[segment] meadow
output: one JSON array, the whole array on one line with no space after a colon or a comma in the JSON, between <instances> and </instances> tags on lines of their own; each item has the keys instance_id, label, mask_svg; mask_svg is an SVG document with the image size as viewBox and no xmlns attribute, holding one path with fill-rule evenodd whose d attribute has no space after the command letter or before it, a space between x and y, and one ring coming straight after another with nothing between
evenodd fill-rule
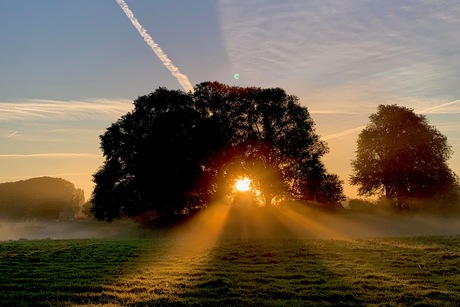
<instances>
[{"instance_id":1,"label":"meadow","mask_svg":"<svg viewBox=\"0 0 460 307\"><path fill-rule=\"evenodd\" d=\"M174 231L144 232L138 238L122 239L20 240L0 242L0 306L156 306L160 305L187 306L329 306L345 305L384 306L458 306L460 301L460 235L372 237L326 237L302 235L292 219L288 225L283 213L255 216L250 212L225 213L219 210L208 216L202 216ZM216 222L225 217L225 223ZM313 220L308 228L314 227ZM323 224L314 226L322 229Z\"/></svg>"}]
</instances>

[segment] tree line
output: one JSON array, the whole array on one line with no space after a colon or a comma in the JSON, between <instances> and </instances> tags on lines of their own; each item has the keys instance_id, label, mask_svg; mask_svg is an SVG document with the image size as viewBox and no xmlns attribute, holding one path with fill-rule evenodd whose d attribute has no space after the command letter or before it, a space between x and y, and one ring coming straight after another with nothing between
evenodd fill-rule
<instances>
[{"instance_id":1,"label":"tree line","mask_svg":"<svg viewBox=\"0 0 460 307\"><path fill-rule=\"evenodd\" d=\"M66 180L60 178L44 177L40 177L14 182L0 183L0 217L11 219L30 219L34 218L43 219L58 219L61 211L67 206L76 213L80 210L84 202L84 190L75 188L74 184Z\"/></svg>"},{"instance_id":2,"label":"tree line","mask_svg":"<svg viewBox=\"0 0 460 307\"><path fill-rule=\"evenodd\" d=\"M196 86L193 94L161 87L150 94L138 97L134 102L134 109L112 124L100 138L105 161L93 177L95 183L90 210L98 220L111 220L123 217L133 217L151 212L162 215L172 214L185 208L203 207L221 200L232 192L232 182L242 176L250 178L263 199L265 206L270 206L276 198L290 198L302 202L316 203L331 207L335 206L344 198L342 182L336 174L329 173L320 158L329 152L327 144L316 134L314 122L306 106L301 106L299 99L279 88L237 87L214 82L204 82ZM413 200L440 201L447 203L459 203L459 179L446 164L452 152L446 138L421 115L416 115L412 110L395 105L381 106L370 116L370 124L359 134L356 160L352 161L353 173L349 182L359 186L360 195L380 195L387 198L399 209L407 208Z\"/></svg>"}]
</instances>

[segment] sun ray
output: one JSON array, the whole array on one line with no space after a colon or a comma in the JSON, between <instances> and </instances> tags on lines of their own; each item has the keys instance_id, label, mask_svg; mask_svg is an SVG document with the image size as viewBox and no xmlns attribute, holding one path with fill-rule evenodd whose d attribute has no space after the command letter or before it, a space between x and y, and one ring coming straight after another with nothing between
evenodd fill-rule
<instances>
[{"instance_id":1,"label":"sun ray","mask_svg":"<svg viewBox=\"0 0 460 307\"><path fill-rule=\"evenodd\" d=\"M160 234L163 239L154 241L160 243L154 246L149 251L145 251L141 257L136 261L136 267L130 267L115 281L103 286L106 296L132 303L151 301L157 301L168 298L179 292L185 287L190 286L194 281L195 276L201 272L208 262L212 251L220 239L221 233L226 222L230 204L216 203L211 205L189 218L189 220L175 229ZM143 291L150 288L152 291Z\"/></svg>"}]
</instances>

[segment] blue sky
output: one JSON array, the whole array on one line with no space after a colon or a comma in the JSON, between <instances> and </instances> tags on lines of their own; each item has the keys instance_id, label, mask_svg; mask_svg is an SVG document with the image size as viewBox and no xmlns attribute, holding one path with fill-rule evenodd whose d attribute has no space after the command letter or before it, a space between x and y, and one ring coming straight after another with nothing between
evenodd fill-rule
<instances>
[{"instance_id":1,"label":"blue sky","mask_svg":"<svg viewBox=\"0 0 460 307\"><path fill-rule=\"evenodd\" d=\"M345 193L354 198L355 189L347 184L351 170L350 162L354 157L357 136L379 104L394 103L408 107L427 116L430 122L446 135L455 152L450 162L452 169L460 175L460 33L460 2L447 0L403 1L351 0L284 1L264 0L159 0L153 1L125 0L135 16L173 63L194 84L214 80L233 85L269 87L281 87L300 98L302 104L308 107L316 124L317 131L329 145L330 153L323 158L327 168L345 181ZM103 162L99 146L99 137L110 124L131 109L133 100L162 86L172 89L182 89L180 85L140 36L115 0L36 1L16 0L0 0L0 139L0 182L12 181L45 175L65 178L84 189L88 198L92 189L91 176ZM239 73L241 79L233 80L233 73Z\"/></svg>"}]
</instances>

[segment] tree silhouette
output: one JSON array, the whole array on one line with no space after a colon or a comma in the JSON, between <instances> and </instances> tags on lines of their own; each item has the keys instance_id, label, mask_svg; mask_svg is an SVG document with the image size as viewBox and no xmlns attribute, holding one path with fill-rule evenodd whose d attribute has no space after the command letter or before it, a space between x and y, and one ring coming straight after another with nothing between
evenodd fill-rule
<instances>
[{"instance_id":1,"label":"tree silhouette","mask_svg":"<svg viewBox=\"0 0 460 307\"><path fill-rule=\"evenodd\" d=\"M410 200L418 199L424 200L443 197L443 201L455 201L458 197L458 177L448 168L447 161L453 152L447 142L447 138L438 131L434 126L430 126L425 116L416 114L410 109L395 105L379 105L377 112L370 116L370 122L358 136L356 160L352 161L353 174L350 179L351 184L360 186L358 191L360 195L382 195L396 204L399 209L403 209L408 206Z\"/></svg>"},{"instance_id":2,"label":"tree silhouette","mask_svg":"<svg viewBox=\"0 0 460 307\"><path fill-rule=\"evenodd\" d=\"M202 172L200 162L203 141L198 140L204 135L198 133L196 120L200 117L193 104L192 97L180 91L170 91L164 88L160 88L156 91L146 96L142 96L134 101L134 110L124 116L111 126L101 137L101 147L106 158L103 166L94 176L95 187L92 200L93 205L92 210L96 218L109 220L117 218L121 215L132 216L151 210L159 211L163 214L168 214L181 208L180 199L181 195L194 188L194 182Z\"/></svg>"},{"instance_id":3,"label":"tree silhouette","mask_svg":"<svg viewBox=\"0 0 460 307\"><path fill-rule=\"evenodd\" d=\"M218 149L217 155L221 157L213 161L220 161L219 165L214 164L214 168L220 173L226 175L228 180L224 181L223 187L229 187L228 181L233 179L232 174L238 175L242 172L251 177L264 196L266 206L270 205L274 197L284 192L288 192L300 199L330 203L338 202L342 197L342 187L337 175L328 175L320 159L328 150L326 144L320 140L314 129L314 123L306 107L301 106L297 97L287 94L283 89L277 88L262 89L258 88L242 88L226 86L215 82L202 84L197 87L195 94L196 99L204 104L204 108L211 120L217 116L217 122L224 123L226 139L231 141L223 146L227 149L223 150ZM217 128L212 130L222 132ZM218 140L220 135L215 135Z\"/></svg>"},{"instance_id":4,"label":"tree silhouette","mask_svg":"<svg viewBox=\"0 0 460 307\"><path fill-rule=\"evenodd\" d=\"M196 86L194 94L160 88L149 95L139 97L134 103L134 110L117 121L101 136L101 145L105 158L104 164L94 176L96 185L92 199L93 205L91 209L96 218L110 220L124 215L133 216L150 211L169 214L188 206L202 205L230 193L231 182L241 175L249 176L264 196L266 205L270 205L275 196L285 193L301 199L334 203L343 197L341 183L336 175L328 175L320 159L327 151L325 143L320 141L314 130L314 123L309 114L307 108L300 105L297 97L286 94L284 90L277 88L264 89L253 87L233 87L215 82L206 82Z\"/></svg>"},{"instance_id":5,"label":"tree silhouette","mask_svg":"<svg viewBox=\"0 0 460 307\"><path fill-rule=\"evenodd\" d=\"M0 184L0 217L19 219L35 218L42 219L55 219L59 218L59 213L66 207L71 208L75 213L79 211L84 202L84 190L75 188L74 184L61 178L43 177L38 177L20 181L4 183Z\"/></svg>"}]
</instances>

